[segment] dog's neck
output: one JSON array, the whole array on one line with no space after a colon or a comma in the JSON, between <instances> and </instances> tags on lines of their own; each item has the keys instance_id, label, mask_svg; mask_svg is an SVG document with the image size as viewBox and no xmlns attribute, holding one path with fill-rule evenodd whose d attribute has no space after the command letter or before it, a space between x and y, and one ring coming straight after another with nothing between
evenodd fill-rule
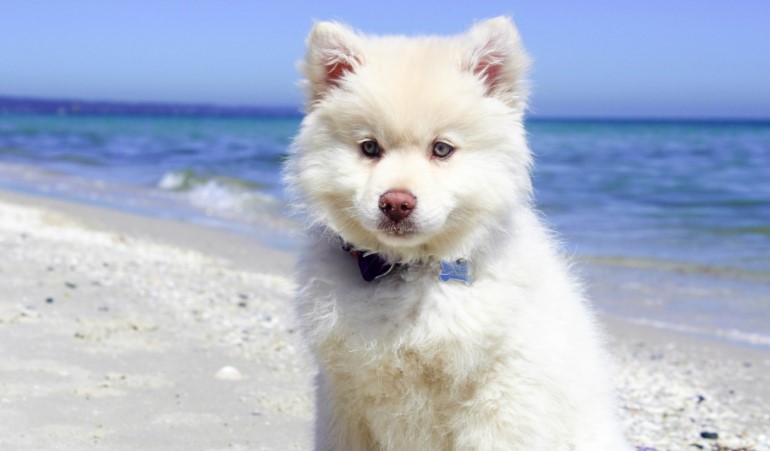
<instances>
[{"instance_id":1,"label":"dog's neck","mask_svg":"<svg viewBox=\"0 0 770 451\"><path fill-rule=\"evenodd\" d=\"M406 269L410 266L425 264L435 264L432 259L428 261L408 264L404 264L396 262L391 262L384 258L381 254L356 248L340 238L342 249L356 259L361 276L365 281L370 282L386 277L395 272ZM437 275L440 280L444 282L453 281L458 281L469 284L473 281L470 275L470 266L467 259L459 259L453 261L439 260L440 268Z\"/></svg>"}]
</instances>

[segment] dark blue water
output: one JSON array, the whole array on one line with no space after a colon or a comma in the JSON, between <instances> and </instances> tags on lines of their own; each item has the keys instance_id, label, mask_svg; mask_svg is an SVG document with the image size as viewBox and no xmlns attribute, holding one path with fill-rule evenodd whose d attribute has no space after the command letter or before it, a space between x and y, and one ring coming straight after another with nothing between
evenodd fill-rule
<instances>
[{"instance_id":1,"label":"dark blue water","mask_svg":"<svg viewBox=\"0 0 770 451\"><path fill-rule=\"evenodd\" d=\"M29 164L110 182L156 187L165 174L178 173L185 176L185 187L205 182L211 177L224 177L223 183L240 181L275 196L280 196L277 171L286 148L299 123L298 119L272 118L248 119L236 118L110 117L0 116L0 161Z\"/></svg>"},{"instance_id":2,"label":"dark blue water","mask_svg":"<svg viewBox=\"0 0 770 451\"><path fill-rule=\"evenodd\" d=\"M592 264L589 276L596 280L607 279L605 268L614 268L624 273L613 276L632 287L635 276L622 271L633 270L665 271L665 295L607 291L606 297L646 298L638 304L664 305L658 318L687 322L686 312L710 315L715 321L727 311L741 320L729 327L759 330L770 335L770 320L761 325L745 322L770 308L770 123L571 121L529 121L529 143L537 159L534 174L537 205L563 239L567 251ZM280 174L282 160L301 119L297 118L269 118L76 117L32 116L0 116L0 187L40 193L156 215L223 224L242 231L293 228L286 216ZM726 294L719 299L676 291L686 284L703 285ZM673 279L690 274L698 277L677 282ZM736 310L736 298L741 298L745 308ZM699 304L707 313L696 312ZM640 315L630 308L628 315Z\"/></svg>"}]
</instances>

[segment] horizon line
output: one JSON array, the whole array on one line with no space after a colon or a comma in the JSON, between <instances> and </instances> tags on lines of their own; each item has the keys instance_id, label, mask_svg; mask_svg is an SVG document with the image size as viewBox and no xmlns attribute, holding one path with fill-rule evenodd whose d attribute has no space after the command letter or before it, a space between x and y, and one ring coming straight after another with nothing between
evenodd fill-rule
<instances>
[{"instance_id":1,"label":"horizon line","mask_svg":"<svg viewBox=\"0 0 770 451\"><path fill-rule=\"evenodd\" d=\"M180 102L144 100L131 101L125 100L97 100L61 97L53 97L6 95L0 94L0 116L11 114L51 114L65 116L136 116L221 117L262 117L269 116L300 117L304 115L303 106L287 104L277 105L241 104L237 105L211 102ZM717 123L770 123L770 117L740 116L724 116L652 115L643 114L635 115L606 115L540 114L532 112L526 115L526 120L562 122L588 121L593 122L675 122L686 123L690 122Z\"/></svg>"}]
</instances>

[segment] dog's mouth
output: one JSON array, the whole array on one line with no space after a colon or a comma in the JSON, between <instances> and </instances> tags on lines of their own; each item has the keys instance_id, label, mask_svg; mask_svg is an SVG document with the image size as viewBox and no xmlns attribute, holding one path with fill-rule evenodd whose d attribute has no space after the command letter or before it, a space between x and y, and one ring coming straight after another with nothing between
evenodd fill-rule
<instances>
[{"instance_id":1,"label":"dog's mouth","mask_svg":"<svg viewBox=\"0 0 770 451\"><path fill-rule=\"evenodd\" d=\"M399 238L409 238L419 233L419 228L415 225L413 221L407 219L402 221L397 222L386 220L381 221L378 226L378 230L390 237Z\"/></svg>"}]
</instances>

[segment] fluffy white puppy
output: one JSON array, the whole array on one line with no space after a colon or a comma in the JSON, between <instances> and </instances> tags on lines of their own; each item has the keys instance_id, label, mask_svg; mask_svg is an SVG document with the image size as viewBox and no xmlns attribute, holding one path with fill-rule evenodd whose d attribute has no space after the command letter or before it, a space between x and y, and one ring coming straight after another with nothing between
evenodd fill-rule
<instances>
[{"instance_id":1,"label":"fluffy white puppy","mask_svg":"<svg viewBox=\"0 0 770 451\"><path fill-rule=\"evenodd\" d=\"M301 256L297 304L302 330L318 363L316 450L538 450L611 451L627 449L615 416L606 359L592 313L553 240L532 209L531 160L523 125L526 93L523 77L529 63L516 29L507 17L477 23L466 34L450 37L369 37L338 23L320 22L312 29L302 69L307 80L307 112L285 168L287 184L311 224L312 240Z\"/></svg>"}]
</instances>

